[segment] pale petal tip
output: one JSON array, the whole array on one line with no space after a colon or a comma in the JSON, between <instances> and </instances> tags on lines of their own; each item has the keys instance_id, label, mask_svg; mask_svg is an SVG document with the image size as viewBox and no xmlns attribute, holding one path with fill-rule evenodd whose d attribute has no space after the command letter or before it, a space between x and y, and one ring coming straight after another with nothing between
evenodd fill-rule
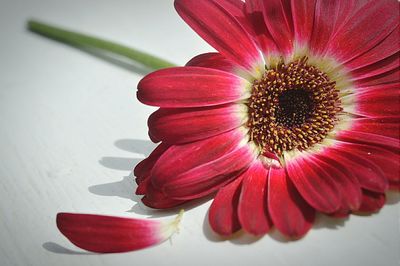
<instances>
[{"instance_id":1,"label":"pale petal tip","mask_svg":"<svg viewBox=\"0 0 400 266\"><path fill-rule=\"evenodd\" d=\"M182 219L184 213L184 209L181 209L179 213L174 220L167 222L163 224L160 231L161 231L162 239L167 239L171 238L174 233L179 233L179 226Z\"/></svg>"}]
</instances>

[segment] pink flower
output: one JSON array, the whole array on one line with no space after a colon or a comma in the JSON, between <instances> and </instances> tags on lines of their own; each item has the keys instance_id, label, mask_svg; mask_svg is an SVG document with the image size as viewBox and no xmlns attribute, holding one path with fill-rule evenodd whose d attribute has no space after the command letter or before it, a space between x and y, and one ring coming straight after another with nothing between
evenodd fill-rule
<instances>
[{"instance_id":1,"label":"pink flower","mask_svg":"<svg viewBox=\"0 0 400 266\"><path fill-rule=\"evenodd\" d=\"M151 73L139 82L137 96L141 103L161 107L149 117L149 137L155 142L161 142L151 155L135 167L138 185L137 194L144 195L142 201L149 207L162 209L176 206L188 201L216 193L209 214L209 222L214 231L222 235L229 235L240 229L255 235L266 234L273 225L284 235L293 238L302 237L312 226L316 212L342 217L354 212L375 212L384 205L386 190L399 187L399 3L392 0L377 1L271 0L203 0L175 0L175 6L179 14L198 34L219 52L200 55L189 61L185 67L168 68Z\"/></svg>"}]
</instances>

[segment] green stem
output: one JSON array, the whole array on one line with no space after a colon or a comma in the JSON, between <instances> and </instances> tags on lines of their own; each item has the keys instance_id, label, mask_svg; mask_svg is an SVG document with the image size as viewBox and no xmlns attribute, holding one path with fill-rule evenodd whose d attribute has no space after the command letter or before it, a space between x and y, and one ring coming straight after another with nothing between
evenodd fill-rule
<instances>
[{"instance_id":1,"label":"green stem","mask_svg":"<svg viewBox=\"0 0 400 266\"><path fill-rule=\"evenodd\" d=\"M118 44L91 36L75 32L70 31L33 20L29 20L27 25L29 30L49 38L75 46L81 46L99 49L123 56L140 63L145 66L154 69L158 69L175 66L175 64L169 62L144 52Z\"/></svg>"}]
</instances>

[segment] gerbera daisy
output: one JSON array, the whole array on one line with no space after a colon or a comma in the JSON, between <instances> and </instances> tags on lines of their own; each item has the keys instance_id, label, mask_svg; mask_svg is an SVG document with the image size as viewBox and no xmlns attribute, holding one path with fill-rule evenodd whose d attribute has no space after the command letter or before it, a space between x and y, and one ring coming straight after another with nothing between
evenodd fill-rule
<instances>
[{"instance_id":1,"label":"gerbera daisy","mask_svg":"<svg viewBox=\"0 0 400 266\"><path fill-rule=\"evenodd\" d=\"M188 201L216 193L209 212L209 221L213 230L222 235L229 235L240 229L255 235L266 234L273 225L284 235L294 238L302 237L311 228L316 212L342 217L354 212L373 212L379 210L385 202L385 192L390 188L399 188L399 3L394 0L369 1L347 0L328 1L318 0L175 0L175 7L183 19L206 41L219 52L198 55L188 62L186 66L163 69L147 75L139 82L137 96L144 104L161 107L149 117L149 135L152 140L160 143L150 156L137 165L134 171L138 185L136 193L143 196L142 201L149 207L161 209L174 207Z\"/></svg>"}]
</instances>

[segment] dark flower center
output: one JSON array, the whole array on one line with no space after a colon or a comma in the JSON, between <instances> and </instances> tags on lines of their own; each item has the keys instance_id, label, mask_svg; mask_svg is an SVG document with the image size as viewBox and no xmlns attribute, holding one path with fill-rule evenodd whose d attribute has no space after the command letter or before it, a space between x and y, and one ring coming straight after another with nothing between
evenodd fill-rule
<instances>
[{"instance_id":1,"label":"dark flower center","mask_svg":"<svg viewBox=\"0 0 400 266\"><path fill-rule=\"evenodd\" d=\"M337 114L342 110L337 89L335 87L335 82L330 81L327 75L314 66L307 64L307 58L302 58L289 64L280 63L277 67L266 70L262 78L253 82L252 93L248 103L249 109L249 120L247 124L249 129L250 139L258 145L263 153L274 153L280 157L284 151L289 151L294 149L305 150L317 143L321 142L334 127L337 121Z\"/></svg>"}]
</instances>

